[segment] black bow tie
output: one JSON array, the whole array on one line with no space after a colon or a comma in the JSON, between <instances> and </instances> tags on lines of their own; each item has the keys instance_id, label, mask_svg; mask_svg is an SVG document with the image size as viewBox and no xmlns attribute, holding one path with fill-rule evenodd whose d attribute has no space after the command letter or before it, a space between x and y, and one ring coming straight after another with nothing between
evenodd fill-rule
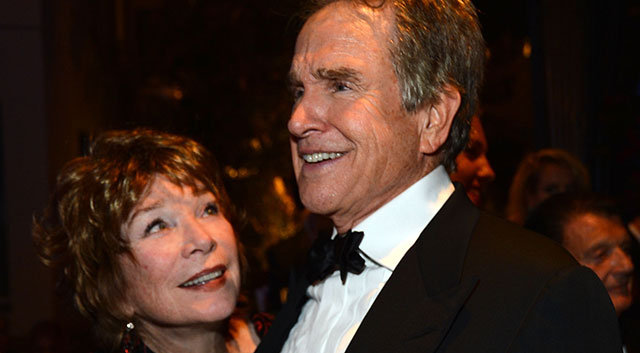
<instances>
[{"instance_id":1,"label":"black bow tie","mask_svg":"<svg viewBox=\"0 0 640 353\"><path fill-rule=\"evenodd\" d=\"M363 232L350 230L345 234L336 236L334 239L326 238L322 240L318 240L311 249L309 254L308 277L311 283L325 278L336 270L340 270L340 277L343 284L346 282L347 273L361 274L365 267L364 260L359 253L358 248L364 236Z\"/></svg>"}]
</instances>

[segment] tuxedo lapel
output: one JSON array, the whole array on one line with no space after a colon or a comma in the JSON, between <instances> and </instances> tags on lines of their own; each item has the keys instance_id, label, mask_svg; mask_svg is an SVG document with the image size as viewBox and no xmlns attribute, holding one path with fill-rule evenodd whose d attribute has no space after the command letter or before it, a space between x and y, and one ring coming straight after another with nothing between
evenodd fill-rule
<instances>
[{"instance_id":1,"label":"tuxedo lapel","mask_svg":"<svg viewBox=\"0 0 640 353\"><path fill-rule=\"evenodd\" d=\"M346 352L433 352L437 350L466 300L477 283L475 279L461 280L465 254L473 228L478 218L478 211L468 200L462 188L458 187L442 208L425 229L414 245L405 255L384 287L366 316Z\"/></svg>"}]
</instances>

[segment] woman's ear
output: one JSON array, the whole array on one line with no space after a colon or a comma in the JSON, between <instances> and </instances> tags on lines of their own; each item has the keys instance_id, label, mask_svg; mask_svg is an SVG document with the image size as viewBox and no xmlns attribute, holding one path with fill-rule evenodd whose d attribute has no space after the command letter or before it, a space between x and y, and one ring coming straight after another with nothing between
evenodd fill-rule
<instances>
[{"instance_id":1,"label":"woman's ear","mask_svg":"<svg viewBox=\"0 0 640 353\"><path fill-rule=\"evenodd\" d=\"M420 151L425 154L430 155L434 155L445 142L448 136L454 118L461 104L461 97L459 91L450 84L446 84L441 90L437 101L433 104L421 108L418 112L422 121L422 130L420 140Z\"/></svg>"}]
</instances>

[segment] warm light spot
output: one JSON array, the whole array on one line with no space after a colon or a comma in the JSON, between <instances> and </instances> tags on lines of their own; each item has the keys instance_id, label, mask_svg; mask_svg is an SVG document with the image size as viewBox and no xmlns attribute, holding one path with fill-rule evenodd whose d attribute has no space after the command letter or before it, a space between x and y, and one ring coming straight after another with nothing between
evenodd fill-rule
<instances>
[{"instance_id":1,"label":"warm light spot","mask_svg":"<svg viewBox=\"0 0 640 353\"><path fill-rule=\"evenodd\" d=\"M283 180L280 176L275 176L273 180L273 184L274 190L276 194L281 201L284 206L287 215L292 215L295 211L295 203L292 197L288 193L285 184Z\"/></svg>"},{"instance_id":2,"label":"warm light spot","mask_svg":"<svg viewBox=\"0 0 640 353\"><path fill-rule=\"evenodd\" d=\"M250 172L247 168L242 167L238 169L238 177L240 178L244 178L249 177L251 173Z\"/></svg>"},{"instance_id":3,"label":"warm light spot","mask_svg":"<svg viewBox=\"0 0 640 353\"><path fill-rule=\"evenodd\" d=\"M273 180L274 190L275 190L277 195L281 196L284 194L286 194L286 190L285 185L283 180L280 176L276 176Z\"/></svg>"},{"instance_id":4,"label":"warm light spot","mask_svg":"<svg viewBox=\"0 0 640 353\"><path fill-rule=\"evenodd\" d=\"M226 166L225 168L225 172L230 178L234 179L238 177L238 171L234 168L230 166Z\"/></svg>"},{"instance_id":5,"label":"warm light spot","mask_svg":"<svg viewBox=\"0 0 640 353\"><path fill-rule=\"evenodd\" d=\"M259 151L262 148L260 140L258 138L254 138L250 140L250 144L251 148L255 151Z\"/></svg>"},{"instance_id":6,"label":"warm light spot","mask_svg":"<svg viewBox=\"0 0 640 353\"><path fill-rule=\"evenodd\" d=\"M532 49L532 47L530 42L528 39L524 41L524 42L522 50L522 54L524 58L529 59L531 55Z\"/></svg>"},{"instance_id":7,"label":"warm light spot","mask_svg":"<svg viewBox=\"0 0 640 353\"><path fill-rule=\"evenodd\" d=\"M183 97L183 92L178 88L174 88L172 94L174 99L179 100L181 100Z\"/></svg>"}]
</instances>

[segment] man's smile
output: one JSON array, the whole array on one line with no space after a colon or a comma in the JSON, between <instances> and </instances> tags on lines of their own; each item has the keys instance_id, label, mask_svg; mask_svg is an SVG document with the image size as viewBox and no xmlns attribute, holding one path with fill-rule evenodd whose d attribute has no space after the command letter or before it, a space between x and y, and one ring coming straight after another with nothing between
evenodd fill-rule
<instances>
[{"instance_id":1,"label":"man's smile","mask_svg":"<svg viewBox=\"0 0 640 353\"><path fill-rule=\"evenodd\" d=\"M316 152L318 153L304 154L302 156L306 163L316 163L321 162L327 160L331 160L337 158L342 157L344 153L340 152Z\"/></svg>"}]
</instances>

